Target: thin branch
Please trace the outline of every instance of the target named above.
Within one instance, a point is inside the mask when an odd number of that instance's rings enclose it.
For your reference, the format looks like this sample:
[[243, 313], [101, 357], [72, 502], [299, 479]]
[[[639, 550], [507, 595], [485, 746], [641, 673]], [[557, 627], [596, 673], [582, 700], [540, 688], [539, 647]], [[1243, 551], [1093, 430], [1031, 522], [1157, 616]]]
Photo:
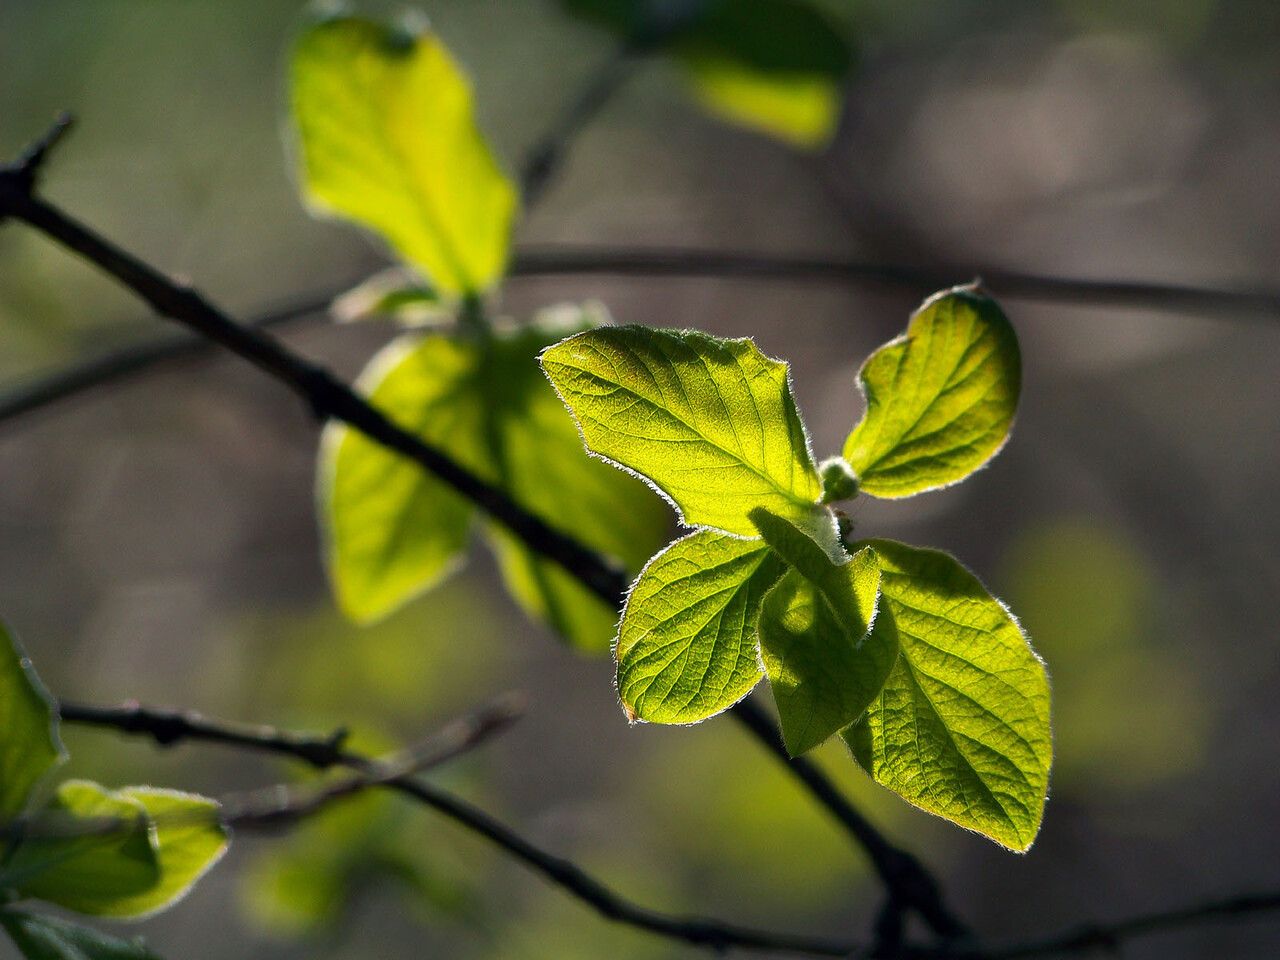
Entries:
[[[976, 276], [1001, 299], [1123, 309], [1145, 309], [1200, 316], [1264, 320], [1280, 320], [1280, 290], [1241, 290], [1128, 281], [1055, 277], [977, 266], [936, 266], [917, 268], [834, 259], [793, 257], [690, 249], [644, 249], [558, 246], [533, 247], [517, 252], [510, 273], [510, 280], [598, 275], [639, 278], [727, 279], [744, 281], [822, 283], [881, 286], [926, 294]], [[97, 387], [132, 376], [162, 362], [204, 352], [211, 344], [195, 336], [176, 336], [113, 352], [78, 364], [0, 397], [0, 423]], [[326, 312], [334, 299], [345, 291], [345, 287], [299, 297], [295, 302], [247, 321], [247, 326], [262, 330]]]
[[1117, 953], [1127, 941], [1210, 923], [1249, 919], [1280, 912], [1280, 889], [1198, 902], [1175, 908], [1143, 914], [1113, 922], [1078, 926], [1053, 936], [1018, 943], [996, 944], [986, 949], [926, 948], [909, 948], [898, 955], [905, 960], [1020, 960], [1101, 952]]
[[[333, 419], [347, 424], [384, 447], [413, 460], [505, 526], [528, 548], [556, 563], [598, 597], [619, 609], [627, 587], [627, 575], [617, 566], [512, 501], [505, 492], [468, 471], [443, 451], [392, 421], [327, 370], [305, 360], [266, 333], [239, 325], [192, 289], [180, 285], [28, 191], [29, 184], [12, 169], [0, 168], [0, 215], [7, 214], [24, 221], [119, 280], [157, 311], [249, 361], [303, 398], [318, 419]], [[883, 838], [874, 846], [866, 847], [863, 838], [878, 833], [863, 820], [864, 828], [850, 834], [863, 845], [883, 883], [903, 907], [918, 909], [939, 935], [950, 936], [962, 927], [942, 902], [938, 886], [916, 859], [894, 848]], [[824, 774], [807, 761], [778, 752], [778, 734], [772, 725], [749, 706], [730, 713], [786, 765], [835, 818], [849, 827], [849, 804]]]
[[633, 74], [647, 50], [647, 46], [637, 43], [625, 43], [617, 48], [608, 59], [601, 64], [528, 152], [520, 171], [521, 196], [526, 209], [532, 208], [540, 201], [562, 166], [574, 142], [589, 123], [594, 120]]
[[[412, 776], [393, 775], [377, 783], [430, 807], [502, 849], [553, 884], [589, 906], [606, 919], [713, 950], [737, 949], [781, 952], [820, 957], [844, 957], [858, 949], [856, 944], [756, 930], [705, 918], [672, 916], [644, 908], [627, 900], [570, 861], [545, 852], [490, 815], [442, 789]], [[357, 772], [357, 781], [378, 771], [378, 760], [342, 748], [342, 731], [326, 737], [308, 736], [271, 727], [225, 723], [191, 712], [148, 708], [133, 701], [113, 708], [63, 702], [59, 709], [63, 721], [149, 738], [165, 748], [190, 740], [264, 752], [299, 760], [319, 770], [342, 766]]]
[[1137, 281], [1056, 277], [970, 264], [938, 264], [919, 268], [893, 264], [867, 263], [840, 258], [806, 257], [675, 248], [607, 248], [558, 245], [527, 249], [516, 254], [510, 275], [519, 277], [603, 275], [629, 277], [666, 277], [815, 282], [880, 286], [910, 290], [922, 295], [979, 277], [984, 287], [1003, 299], [1050, 302], [1070, 305], [1146, 309], [1168, 312], [1280, 320], [1280, 289], [1239, 290]]

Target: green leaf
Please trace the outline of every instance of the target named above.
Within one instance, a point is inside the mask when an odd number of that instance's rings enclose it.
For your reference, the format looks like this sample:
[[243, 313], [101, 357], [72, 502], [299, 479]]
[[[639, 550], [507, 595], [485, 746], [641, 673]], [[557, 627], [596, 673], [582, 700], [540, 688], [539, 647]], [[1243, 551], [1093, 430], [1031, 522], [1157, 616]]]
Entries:
[[867, 402], [866, 414], [847, 439], [843, 454], [857, 474], [863, 491], [881, 498], [902, 498], [955, 483], [987, 463], [1006, 442], [1016, 410], [1021, 380], [1020, 355], [1016, 334], [996, 302], [972, 287], [959, 287], [930, 297], [913, 316], [905, 335], [881, 347], [865, 362], [859, 380]]
[[117, 795], [140, 804], [152, 820], [159, 873], [158, 882], [143, 893], [117, 899], [110, 915], [136, 917], [146, 915], [168, 907], [186, 895], [198, 880], [221, 859], [229, 844], [229, 834], [219, 821], [219, 804], [212, 799], [184, 792], [150, 787], [129, 787], [118, 791]]
[[778, 138], [802, 149], [818, 149], [829, 143], [836, 130], [842, 101], [840, 82], [819, 74], [773, 74], [752, 69], [733, 60], [712, 55], [688, 55], [685, 60], [696, 97], [707, 110], [726, 120]]
[[15, 638], [0, 623], [0, 728], [3, 732], [0, 742], [0, 820], [7, 820], [23, 812], [35, 785], [66, 758], [58, 733], [57, 717], [53, 702]]
[[[619, 561], [627, 571], [638, 571], [666, 539], [669, 522], [663, 503], [642, 482], [586, 455], [574, 421], [538, 369], [537, 354], [566, 334], [598, 322], [595, 312], [574, 307], [541, 314], [533, 326], [491, 343], [478, 387], [486, 393], [490, 411], [487, 429], [487, 460], [475, 468], [506, 490], [513, 499], [557, 529], [568, 531], [588, 547]], [[604, 653], [616, 632], [618, 609], [602, 602], [556, 564], [529, 550], [503, 527], [490, 523], [486, 527], [508, 587], [527, 612], [547, 623], [579, 649]]]
[[293, 47], [290, 72], [292, 114], [298, 135], [303, 192], [313, 207], [354, 220], [380, 233], [403, 259], [423, 271], [434, 287], [449, 296], [476, 293], [488, 288], [504, 271], [516, 198], [514, 188], [502, 173], [476, 125], [468, 80], [435, 34], [406, 26], [390, 27], [354, 17], [340, 16], [319, 21], [304, 32]]
[[902, 652], [880, 695], [872, 702], [865, 719], [843, 732], [855, 758], [875, 780], [922, 809], [980, 833], [1015, 851], [1029, 849], [1041, 822], [1052, 755], [1049, 687], [1045, 669], [1012, 616], [969, 571], [948, 554], [885, 540], [867, 541], [880, 557], [882, 600], [874, 631], [894, 634]]
[[748, 513], [760, 506], [782, 516], [805, 517], [823, 492], [808, 446], [808, 439], [790, 389], [787, 364], [765, 357], [750, 340], [724, 340], [693, 331], [669, 331], [630, 326], [589, 331], [566, 340], [542, 352], [542, 367], [577, 420], [589, 450], [652, 481], [673, 503], [687, 526], [705, 525], [732, 534], [757, 535]]
[[[328, 570], [338, 604], [345, 614], [358, 623], [375, 622], [440, 581], [460, 565], [468, 542], [472, 505], [416, 463], [395, 454], [351, 428], [333, 422], [324, 430], [318, 466], [318, 497]], [[483, 427], [482, 396], [476, 391], [477, 352], [474, 344], [441, 336], [422, 339], [411, 335], [397, 339], [374, 357], [359, 379], [358, 386], [391, 420], [438, 445], [451, 437], [473, 446]]]
[[760, 654], [779, 712], [784, 742], [793, 757], [816, 747], [860, 716], [882, 687], [899, 653], [892, 635], [871, 631], [876, 618], [880, 574], [875, 551], [865, 548], [837, 563], [806, 531], [760, 510], [752, 515], [770, 547], [793, 566], [765, 596], [759, 618]]
[[140, 938], [126, 940], [104, 934], [57, 917], [3, 909], [0, 913], [0, 923], [27, 960], [160, 960], [159, 956], [148, 949]]
[[[501, 330], [483, 339], [401, 337], [374, 359], [362, 380], [375, 405], [558, 529], [568, 531], [587, 545], [637, 571], [662, 542], [666, 524], [660, 500], [635, 480], [586, 455], [573, 421], [537, 368], [537, 352], [566, 333], [564, 316], [517, 330]], [[332, 578], [343, 610], [364, 623], [384, 616], [449, 573], [467, 544], [471, 507], [423, 470], [344, 427], [333, 427], [322, 449], [320, 490]], [[517, 601], [579, 648], [604, 651], [613, 635], [618, 615], [554, 564], [531, 553], [502, 527], [485, 523], [504, 575]], [[575, 331], [594, 318], [590, 312], [575, 308], [567, 320]]]
[[563, 0], [570, 13], [603, 25], [630, 40], [669, 34], [675, 58], [687, 69], [696, 95], [707, 108], [723, 118], [778, 137], [800, 147], [811, 148], [825, 144], [834, 132], [841, 101], [841, 86], [852, 61], [851, 43], [814, 4], [797, 0], [714, 0], [656, 4], [646, 0]]
[[0, 885], [12, 888], [22, 896], [45, 900], [83, 913], [116, 917], [140, 917], [167, 907], [182, 896], [224, 853], [229, 839], [218, 821], [218, 805], [210, 799], [180, 792], [139, 786], [112, 792], [88, 781], [69, 781], [61, 784], [52, 802], [32, 824], [32, 836], [20, 842], [0, 875]]
[[623, 612], [616, 649], [618, 691], [625, 710], [631, 718], [660, 723], [694, 723], [723, 711], [747, 695], [761, 677], [756, 641], [756, 623], [762, 597], [783, 571], [783, 564], [758, 540], [746, 540], [702, 529], [674, 542], [650, 561], [633, 585]]
[[814, 505], [807, 513], [798, 517], [780, 517], [763, 508], [754, 508], [748, 516], [759, 534], [778, 555], [807, 578], [817, 583], [823, 583], [830, 579], [836, 567], [848, 562], [850, 556], [841, 541], [836, 517], [829, 508]]
[[46, 807], [30, 822], [31, 835], [19, 842], [0, 873], [0, 887], [14, 889], [19, 896], [45, 900], [82, 913], [116, 916], [128, 915], [117, 906], [155, 887], [161, 876], [152, 827], [144, 806], [140, 802], [86, 781], [73, 780], [62, 783]]

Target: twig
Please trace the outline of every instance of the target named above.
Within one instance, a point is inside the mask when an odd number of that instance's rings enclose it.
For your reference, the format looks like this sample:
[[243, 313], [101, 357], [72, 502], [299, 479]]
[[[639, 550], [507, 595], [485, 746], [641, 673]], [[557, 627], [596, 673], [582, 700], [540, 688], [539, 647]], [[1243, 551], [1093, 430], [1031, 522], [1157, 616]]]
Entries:
[[1079, 926], [1049, 937], [1016, 943], [996, 944], [986, 949], [910, 948], [898, 954], [906, 960], [1010, 960], [1084, 954], [1101, 951], [1118, 952], [1126, 941], [1208, 923], [1248, 918], [1280, 911], [1280, 889], [1198, 902], [1175, 908], [1143, 914], [1113, 922]]
[[865, 284], [907, 289], [923, 295], [977, 276], [995, 294], [1004, 299], [1051, 302], [1077, 305], [1151, 309], [1168, 312], [1280, 319], [1280, 289], [1239, 290], [1137, 281], [1056, 277], [969, 264], [939, 264], [919, 268], [893, 264], [867, 263], [840, 258], [802, 257], [676, 248], [659, 249], [607, 248], [559, 245], [527, 249], [515, 256], [511, 276], [530, 277], [576, 275], [603, 275], [633, 277], [672, 277]]
[[[689, 249], [636, 249], [601, 247], [543, 246], [517, 252], [510, 274], [511, 279], [598, 275], [626, 277], [711, 278], [766, 282], [788, 281], [885, 286], [924, 294], [976, 276], [1003, 299], [1129, 309], [1146, 309], [1211, 317], [1228, 316], [1259, 320], [1280, 318], [1280, 290], [1241, 290], [1127, 281], [1054, 277], [1000, 269], [968, 266], [916, 268], [833, 259], [792, 257]], [[207, 340], [192, 336], [178, 336], [119, 350], [78, 364], [0, 397], [0, 423], [90, 389], [139, 373], [160, 362], [200, 353], [211, 347]], [[300, 297], [293, 303], [248, 321], [247, 326], [266, 329], [325, 312], [346, 287]]]
[[[392, 775], [377, 784], [415, 799], [490, 841], [569, 894], [584, 902], [607, 919], [699, 946], [719, 950], [734, 948], [826, 957], [846, 956], [858, 948], [855, 944], [744, 928], [707, 918], [671, 916], [644, 908], [627, 900], [570, 861], [545, 852], [490, 815], [442, 789], [412, 776]], [[361, 778], [377, 772], [377, 760], [342, 748], [342, 732], [326, 737], [312, 737], [271, 727], [224, 723], [189, 711], [153, 709], [131, 702], [113, 708], [63, 702], [59, 712], [64, 721], [150, 738], [165, 748], [186, 741], [197, 741], [259, 751], [297, 759], [319, 770], [340, 766], [356, 771]]]
[[[28, 191], [27, 182], [11, 168], [0, 169], [0, 212], [21, 219], [119, 280], [157, 311], [251, 362], [303, 398], [317, 417], [341, 421], [383, 446], [414, 461], [505, 525], [530, 549], [555, 562], [602, 600], [620, 608], [628, 580], [621, 569], [518, 505], [501, 490], [457, 464], [446, 453], [393, 422], [328, 371], [301, 358], [266, 333], [239, 325], [193, 290], [180, 285]], [[884, 851], [895, 849], [881, 838], [881, 846], [866, 849], [882, 881], [902, 905], [918, 909], [939, 935], [952, 936], [961, 926], [942, 903], [937, 885], [915, 858], [899, 851], [900, 856], [886, 856]], [[848, 827], [851, 808], [824, 774], [806, 760], [792, 760], [778, 750], [778, 735], [772, 724], [750, 706], [730, 713], [779, 758], [832, 814]], [[865, 829], [850, 832], [860, 843], [878, 832], [859, 817]]]
[[638, 43], [627, 43], [618, 47], [613, 53], [588, 79], [577, 95], [566, 106], [528, 152], [520, 172], [521, 195], [526, 209], [532, 208], [540, 201], [564, 162], [573, 143], [586, 126], [598, 115], [633, 74], [648, 47]]

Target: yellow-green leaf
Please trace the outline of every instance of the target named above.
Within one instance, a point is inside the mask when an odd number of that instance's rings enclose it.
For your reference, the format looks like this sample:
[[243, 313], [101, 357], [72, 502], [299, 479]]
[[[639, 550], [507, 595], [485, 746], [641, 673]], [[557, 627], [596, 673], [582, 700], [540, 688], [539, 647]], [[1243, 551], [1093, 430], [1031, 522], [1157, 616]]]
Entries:
[[1021, 380], [1020, 355], [1016, 333], [995, 301], [973, 287], [960, 287], [931, 296], [912, 317], [905, 335], [881, 347], [865, 362], [859, 377], [867, 403], [866, 415], [847, 438], [843, 455], [858, 475], [861, 490], [879, 498], [901, 498], [953, 484], [987, 463], [1005, 444], [1015, 415]]
[[1016, 621], [967, 569], [946, 553], [884, 540], [867, 541], [880, 558], [882, 600], [874, 631], [892, 633], [902, 651], [879, 696], [873, 700], [864, 719], [843, 732], [855, 758], [875, 780], [922, 809], [980, 833], [1015, 851], [1027, 850], [1037, 834], [1042, 817], [1052, 756], [1049, 685], [1046, 671]]
[[580, 426], [586, 446], [595, 453], [648, 479], [674, 503], [684, 523], [746, 536], [757, 535], [748, 513], [758, 506], [785, 517], [805, 517], [822, 493], [805, 430], [792, 395], [785, 363], [765, 357], [750, 340], [724, 340], [694, 331], [658, 330], [631, 326], [587, 331], [544, 350], [541, 365]]
[[82, 913], [117, 916], [129, 914], [118, 905], [155, 887], [161, 875], [151, 824], [142, 803], [87, 781], [73, 780], [62, 783], [49, 803], [31, 821], [30, 836], [20, 841], [0, 872], [0, 886], [17, 891], [20, 897], [42, 899]]
[[152, 821], [159, 876], [157, 883], [142, 893], [121, 898], [115, 902], [112, 915], [138, 917], [166, 908], [187, 894], [198, 880], [221, 859], [229, 844], [229, 835], [219, 822], [219, 804], [212, 799], [179, 791], [143, 786], [123, 788], [117, 795], [140, 804]]
[[[586, 455], [573, 421], [537, 368], [537, 352], [566, 332], [564, 325], [538, 323], [518, 330], [504, 329], [483, 338], [402, 336], [374, 359], [362, 380], [376, 406], [483, 478], [500, 486], [519, 504], [598, 551], [637, 571], [662, 542], [667, 526], [661, 501], [637, 481]], [[461, 560], [473, 511], [467, 503], [419, 467], [343, 427], [331, 427], [321, 452], [320, 485], [330, 570], [339, 601], [346, 612], [363, 623], [383, 617], [445, 576]], [[578, 647], [603, 652], [615, 632], [617, 614], [552, 562], [534, 555], [499, 525], [485, 523], [503, 573], [517, 601]], [[594, 320], [590, 313], [574, 310], [571, 330]]]
[[[318, 467], [318, 495], [328, 570], [339, 607], [358, 623], [375, 622], [444, 578], [460, 564], [468, 541], [472, 508], [467, 501], [416, 463], [394, 453], [349, 427], [332, 422], [324, 431]], [[370, 362], [357, 384], [375, 406], [398, 424], [437, 444], [453, 437], [454, 448], [481, 435], [484, 419], [481, 396], [476, 391], [477, 354], [473, 343], [437, 336], [423, 338], [410, 335], [395, 340]]]
[[16, 639], [0, 623], [0, 762], [0, 820], [7, 820], [22, 813], [36, 784], [65, 759], [58, 731], [57, 718], [52, 701]]
[[831, 77], [813, 73], [770, 73], [759, 71], [732, 59], [711, 55], [695, 55], [686, 58], [692, 86], [699, 101], [710, 111], [730, 121], [776, 137], [802, 149], [815, 149], [826, 145], [835, 133], [842, 101], [840, 83]]
[[337, 16], [316, 22], [295, 41], [290, 66], [292, 116], [297, 129], [303, 192], [313, 207], [357, 222], [379, 233], [402, 258], [422, 271], [438, 291], [455, 296], [483, 291], [501, 277], [505, 267], [516, 200], [515, 190], [499, 168], [475, 123], [470, 84], [437, 35], [405, 26], [392, 27], [348, 16]]
[[618, 692], [627, 714], [636, 719], [661, 723], [694, 723], [723, 711], [748, 694], [761, 677], [756, 638], [756, 623], [762, 596], [783, 572], [783, 565], [760, 540], [747, 540], [703, 529], [679, 539], [649, 561], [631, 589], [623, 613], [616, 650]]

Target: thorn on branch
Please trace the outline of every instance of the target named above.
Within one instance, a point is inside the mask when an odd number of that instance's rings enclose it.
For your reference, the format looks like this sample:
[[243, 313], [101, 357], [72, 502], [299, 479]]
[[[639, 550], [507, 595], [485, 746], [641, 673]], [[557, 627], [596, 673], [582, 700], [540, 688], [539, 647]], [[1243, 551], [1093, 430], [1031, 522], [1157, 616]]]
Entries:
[[8, 179], [24, 192], [29, 193], [34, 189], [39, 172], [51, 152], [70, 130], [74, 123], [74, 117], [68, 112], [61, 112], [50, 127], [36, 140], [32, 143], [12, 162], [0, 168], [0, 175]]

